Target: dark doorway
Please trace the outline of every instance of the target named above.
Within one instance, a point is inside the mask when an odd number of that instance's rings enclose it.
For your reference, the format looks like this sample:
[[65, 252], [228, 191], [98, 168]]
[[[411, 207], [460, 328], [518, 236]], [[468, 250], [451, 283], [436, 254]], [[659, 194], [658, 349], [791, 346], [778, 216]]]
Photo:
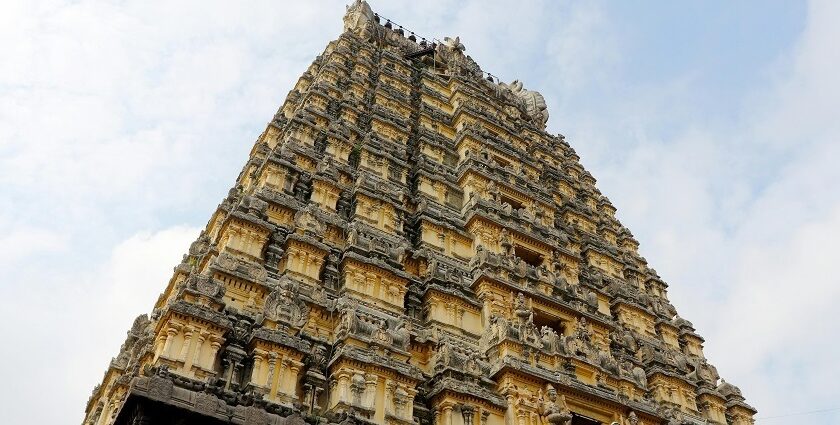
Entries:
[[602, 423], [592, 418], [582, 415], [575, 413], [571, 413], [573, 414], [572, 425], [602, 425]]

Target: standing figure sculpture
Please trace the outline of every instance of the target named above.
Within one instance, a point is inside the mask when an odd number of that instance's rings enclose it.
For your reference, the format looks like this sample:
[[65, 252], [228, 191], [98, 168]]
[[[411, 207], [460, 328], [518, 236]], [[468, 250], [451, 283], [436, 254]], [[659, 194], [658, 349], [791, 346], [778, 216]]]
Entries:
[[572, 415], [566, 404], [565, 397], [561, 396], [558, 404], [558, 395], [556, 390], [552, 385], [548, 384], [546, 387], [546, 395], [547, 399], [543, 402], [541, 409], [541, 414], [549, 425], [571, 425]]

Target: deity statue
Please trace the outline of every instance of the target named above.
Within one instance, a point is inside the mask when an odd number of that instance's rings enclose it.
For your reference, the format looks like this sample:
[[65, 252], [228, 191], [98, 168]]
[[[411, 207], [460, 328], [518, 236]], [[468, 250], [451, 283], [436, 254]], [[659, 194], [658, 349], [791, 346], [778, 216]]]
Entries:
[[581, 317], [577, 324], [576, 332], [575, 336], [580, 340], [584, 342], [589, 343], [591, 338], [589, 329], [587, 321], [585, 317]]
[[544, 401], [541, 408], [541, 414], [549, 425], [571, 425], [572, 415], [566, 403], [564, 396], [560, 396], [559, 404], [556, 388], [549, 384], [546, 387], [546, 392], [547, 400]]
[[503, 228], [499, 235], [499, 242], [502, 249], [502, 253], [505, 255], [511, 255], [513, 251], [512, 239], [508, 230]]

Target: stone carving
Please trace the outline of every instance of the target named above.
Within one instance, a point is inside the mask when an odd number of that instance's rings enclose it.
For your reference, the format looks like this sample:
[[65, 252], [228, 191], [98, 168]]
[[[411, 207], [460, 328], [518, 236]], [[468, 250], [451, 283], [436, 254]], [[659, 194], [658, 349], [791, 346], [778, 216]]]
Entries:
[[464, 54], [466, 48], [461, 42], [459, 37], [452, 38], [450, 37], [444, 37], [443, 43], [437, 46], [435, 53], [435, 61], [445, 66], [448, 73], [455, 75], [460, 75], [481, 76], [481, 69], [470, 57]]
[[264, 313], [266, 318], [274, 321], [286, 323], [294, 327], [299, 328], [303, 326], [308, 319], [309, 313], [309, 307], [299, 296], [299, 284], [294, 280], [284, 275], [279, 280], [277, 284], [273, 286], [271, 291], [266, 298]]
[[208, 252], [210, 248], [210, 239], [208, 235], [202, 230], [198, 239], [191, 244], [189, 250], [189, 256], [196, 259], [202, 256]]
[[261, 219], [265, 217], [265, 213], [268, 206], [267, 202], [254, 196], [247, 195], [242, 198], [242, 206], [248, 214]]
[[699, 379], [706, 383], [714, 385], [721, 378], [716, 368], [704, 359], [700, 359], [695, 362], [694, 368], [697, 371], [697, 375]]
[[135, 318], [132, 327], [127, 334], [126, 339], [120, 348], [120, 352], [116, 358], [112, 359], [111, 366], [120, 369], [131, 369], [132, 365], [136, 365], [137, 360], [148, 348], [151, 344], [152, 334], [150, 327], [151, 323], [147, 315], [143, 314]]
[[515, 80], [509, 85], [502, 83], [501, 86], [511, 91], [522, 106], [531, 120], [540, 128], [545, 128], [549, 115], [544, 97], [539, 92], [524, 89], [522, 82]]
[[225, 291], [224, 285], [217, 281], [211, 276], [203, 274], [194, 274], [188, 278], [188, 287], [193, 290], [203, 295], [205, 295], [211, 298], [219, 298], [223, 296]]
[[230, 189], [226, 198], [222, 202], [221, 206], [227, 209], [231, 209], [235, 207], [239, 202], [242, 197], [242, 185], [238, 185], [235, 187]]
[[386, 262], [396, 267], [401, 268], [409, 251], [410, 245], [404, 241], [398, 241], [391, 238], [382, 236], [378, 231], [368, 229], [353, 222], [348, 226], [347, 241], [349, 246], [353, 249], [373, 258]]
[[598, 351], [597, 357], [599, 365], [603, 368], [615, 375], [619, 375], [619, 369], [617, 361], [606, 351]]
[[403, 350], [407, 350], [410, 343], [410, 332], [407, 324], [403, 321], [397, 321], [392, 325], [388, 320], [369, 313], [364, 312], [359, 309], [358, 303], [350, 301], [344, 301], [339, 308], [342, 315], [336, 333], [345, 333], [368, 339], [372, 342], [380, 345], [389, 346]]
[[202, 392], [196, 395], [195, 406], [195, 410], [205, 415], [214, 415], [221, 405], [222, 401], [214, 395], [212, 394]]
[[587, 358], [591, 358], [595, 350], [591, 340], [591, 336], [588, 324], [585, 317], [581, 317], [577, 322], [574, 333], [567, 340], [568, 349], [571, 354]]
[[233, 256], [226, 252], [222, 252], [216, 257], [215, 262], [218, 266], [225, 270], [230, 271], [236, 271], [237, 269], [238, 263], [237, 259]]
[[351, 5], [346, 6], [346, 12], [343, 19], [344, 25], [344, 30], [353, 32], [368, 40], [373, 33], [373, 26], [375, 17], [373, 12], [367, 2], [363, 0], [355, 0]]
[[298, 201], [302, 202], [306, 202], [310, 196], [312, 191], [312, 178], [310, 174], [306, 173], [302, 173], [298, 175], [293, 186], [293, 195]]
[[484, 356], [477, 351], [460, 345], [448, 339], [442, 339], [437, 345], [437, 349], [431, 360], [435, 372], [439, 373], [448, 368], [457, 370], [474, 379], [479, 378], [488, 371], [489, 365]]
[[557, 393], [554, 387], [550, 384], [546, 386], [546, 399], [542, 405], [542, 414], [549, 425], [571, 425], [572, 416], [571, 412], [566, 404], [565, 397], [560, 395], [559, 402]]
[[279, 228], [271, 233], [265, 252], [265, 259], [266, 257], [265, 267], [270, 270], [276, 272], [280, 261], [284, 252], [282, 245], [285, 241], [288, 233], [285, 229]]
[[502, 229], [499, 235], [499, 244], [502, 249], [502, 254], [507, 255], [513, 255], [514, 246], [512, 242], [512, 239], [508, 230], [506, 229]]
[[647, 388], [647, 379], [645, 371], [639, 366], [634, 366], [632, 370], [632, 374], [635, 381], [643, 388]]
[[566, 343], [566, 337], [547, 326], [543, 326], [540, 331], [542, 336], [543, 350], [549, 353], [558, 353], [564, 355], [569, 354]]
[[323, 222], [319, 221], [317, 217], [315, 204], [309, 204], [306, 208], [295, 213], [294, 220], [296, 228], [302, 233], [308, 236], [314, 237], [318, 237], [322, 236], [325, 229]]

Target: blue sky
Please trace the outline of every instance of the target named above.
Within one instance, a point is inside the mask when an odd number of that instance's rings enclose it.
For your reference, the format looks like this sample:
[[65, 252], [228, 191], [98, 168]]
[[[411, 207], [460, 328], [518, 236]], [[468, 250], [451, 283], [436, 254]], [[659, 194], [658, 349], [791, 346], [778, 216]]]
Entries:
[[[486, 70], [507, 80], [519, 79], [548, 99], [550, 132], [564, 134], [641, 244], [641, 252], [666, 280], [676, 309], [707, 338], [706, 353], [727, 380], [739, 385], [766, 424], [782, 423], [779, 415], [840, 407], [839, 327], [831, 314], [840, 297], [840, 280], [835, 272], [840, 232], [840, 169], [835, 163], [840, 156], [840, 42], [840, 5], [831, 1], [653, 2], [521, 2], [432, 0], [425, 2], [371, 2], [374, 10], [428, 37], [460, 36], [469, 53]], [[246, 9], [226, 2], [51, 2], [7, 1], [0, 4], [0, 212], [0, 264], [7, 275], [0, 283], [0, 331], [10, 343], [0, 353], [0, 374], [18, 385], [0, 387], [7, 423], [79, 423], [83, 405], [136, 315], [148, 311], [183, 253], [234, 181], [253, 143], [301, 73], [340, 31], [344, 2], [249, 2]], [[840, 423], [836, 411], [800, 417], [810, 423]], [[42, 396], [54, 399], [51, 409], [38, 408]]]

